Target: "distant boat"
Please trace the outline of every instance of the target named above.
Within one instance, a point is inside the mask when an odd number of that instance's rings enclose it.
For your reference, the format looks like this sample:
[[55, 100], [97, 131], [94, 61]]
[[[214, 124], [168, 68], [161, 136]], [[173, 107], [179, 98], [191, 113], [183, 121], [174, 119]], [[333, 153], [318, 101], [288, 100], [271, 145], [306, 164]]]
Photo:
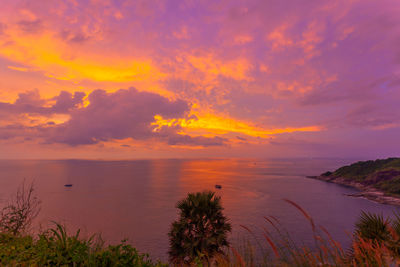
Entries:
[[64, 187], [72, 187], [72, 184], [65, 184]]
[[223, 187], [221, 185], [217, 184], [215, 186], [216, 189], [221, 189]]

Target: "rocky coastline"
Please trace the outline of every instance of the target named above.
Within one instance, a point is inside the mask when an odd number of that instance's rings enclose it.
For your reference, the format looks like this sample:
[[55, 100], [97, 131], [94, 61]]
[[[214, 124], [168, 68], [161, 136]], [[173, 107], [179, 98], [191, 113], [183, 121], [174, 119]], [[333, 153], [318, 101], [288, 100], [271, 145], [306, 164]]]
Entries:
[[383, 204], [393, 205], [400, 206], [400, 197], [390, 195], [369, 185], [366, 185], [346, 179], [342, 177], [328, 176], [321, 175], [319, 176], [307, 176], [307, 178], [310, 178], [333, 183], [357, 189], [361, 192], [353, 194], [346, 194], [347, 196], [352, 197], [356, 197], [365, 198], [372, 201]]

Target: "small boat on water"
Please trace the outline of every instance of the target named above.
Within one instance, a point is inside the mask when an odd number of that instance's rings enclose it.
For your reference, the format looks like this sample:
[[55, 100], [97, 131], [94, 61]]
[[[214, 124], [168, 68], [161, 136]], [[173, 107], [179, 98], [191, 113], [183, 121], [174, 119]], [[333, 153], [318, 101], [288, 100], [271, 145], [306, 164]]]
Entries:
[[72, 187], [72, 184], [65, 184], [64, 187]]
[[216, 184], [215, 187], [217, 189], [222, 189], [222, 186], [218, 184]]

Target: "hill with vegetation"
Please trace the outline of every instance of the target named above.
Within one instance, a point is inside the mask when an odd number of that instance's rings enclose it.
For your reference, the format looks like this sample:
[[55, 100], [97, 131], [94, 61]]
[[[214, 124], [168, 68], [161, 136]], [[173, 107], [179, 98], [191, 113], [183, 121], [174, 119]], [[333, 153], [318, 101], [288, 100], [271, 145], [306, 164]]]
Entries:
[[340, 178], [344, 179], [346, 181], [359, 183], [364, 186], [371, 186], [390, 194], [400, 196], [400, 158], [389, 158], [387, 159], [381, 159], [365, 161], [360, 161], [350, 165], [341, 167], [333, 172], [327, 172], [321, 175], [322, 176], [331, 178], [333, 180]]
[[371, 200], [385, 204], [400, 205], [400, 158], [389, 158], [385, 159], [381, 159], [364, 161], [360, 161], [340, 168], [332, 172], [329, 171], [324, 173], [319, 176], [308, 176], [308, 178], [313, 178], [325, 181], [352, 187], [359, 189], [362, 192], [354, 194], [350, 194], [350, 196], [367, 198]]

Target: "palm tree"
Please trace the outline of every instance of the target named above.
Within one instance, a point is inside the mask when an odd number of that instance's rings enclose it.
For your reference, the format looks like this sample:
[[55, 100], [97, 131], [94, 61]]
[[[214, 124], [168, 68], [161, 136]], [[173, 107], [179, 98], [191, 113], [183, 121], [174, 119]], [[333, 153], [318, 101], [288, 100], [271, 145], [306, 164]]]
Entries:
[[169, 233], [170, 243], [169, 255], [171, 262], [176, 264], [191, 263], [198, 259], [209, 261], [213, 256], [222, 252], [223, 247], [228, 246], [227, 235], [231, 230], [231, 226], [227, 219], [222, 212], [223, 210], [220, 197], [215, 196], [215, 192], [206, 191], [205, 192], [191, 193], [184, 199], [178, 202], [176, 206], [180, 211], [180, 216], [178, 220], [173, 223]]
[[355, 233], [357, 237], [365, 239], [371, 239], [379, 241], [389, 241], [392, 237], [390, 229], [391, 227], [391, 221], [388, 219], [384, 219], [382, 215], [379, 215], [366, 212], [363, 211], [360, 216], [355, 226]]
[[355, 226], [355, 241], [357, 242], [361, 240], [370, 241], [377, 245], [380, 244], [384, 246], [390, 250], [393, 258], [400, 259], [400, 218], [399, 214], [395, 213], [393, 219], [388, 218], [384, 219], [382, 215], [380, 215], [364, 212], [362, 212]]

